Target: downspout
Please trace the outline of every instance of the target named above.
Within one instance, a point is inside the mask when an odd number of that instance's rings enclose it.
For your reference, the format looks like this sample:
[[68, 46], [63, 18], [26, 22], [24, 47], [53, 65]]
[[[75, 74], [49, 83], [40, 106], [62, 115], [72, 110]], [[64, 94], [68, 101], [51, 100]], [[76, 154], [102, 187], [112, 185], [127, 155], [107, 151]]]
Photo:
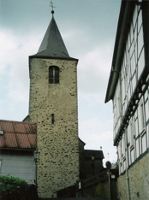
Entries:
[[[130, 194], [130, 189], [129, 174], [128, 170], [129, 166], [129, 164], [128, 160], [129, 162], [128, 158], [129, 160], [128, 148], [127, 144], [128, 144], [127, 132], [125, 130], [124, 134], [125, 142], [126, 156], [126, 180], [128, 195], [127, 193], [128, 197], [128, 200], [130, 200], [131, 199]], [[120, 86], [120, 98], [121, 106], [120, 104], [121, 109], [120, 113], [121, 117], [123, 115], [122, 110], [122, 85], [121, 78], [121, 74], [119, 71]], [[122, 124], [122, 121], [121, 122]]]
[[[124, 135], [125, 133], [124, 137], [125, 141], [126, 157], [126, 180], [128, 195], [128, 200], [131, 200], [130, 192], [130, 188], [129, 175], [128, 169], [129, 167], [129, 163], [128, 161], [129, 157], [127, 143], [128, 145], [127, 133], [125, 130]], [[117, 73], [119, 75], [120, 83], [120, 104], [121, 102], [120, 109], [121, 107], [120, 113], [121, 111], [120, 115], [122, 116], [122, 89], [121, 78], [121, 74], [120, 72], [113, 69], [113, 66], [112, 68], [112, 72]]]
[[125, 140], [126, 156], [126, 180], [128, 195], [127, 193], [128, 197], [128, 200], [131, 200], [130, 191], [130, 187], [129, 174], [128, 170], [129, 166], [129, 162], [128, 158], [129, 160], [128, 148], [127, 144], [128, 144], [127, 132], [126, 129], [124, 133], [125, 135], [124, 134], [125, 138], [124, 136]]
[[[130, 200], [130, 190], [129, 175], [128, 169], [129, 165], [128, 158], [129, 158], [128, 149], [128, 145], [127, 147], [128, 141], [127, 137], [127, 133], [125, 130], [124, 134], [125, 142], [126, 156], [126, 164], [127, 162], [126, 167], [126, 180], [128, 195], [128, 200]], [[123, 115], [122, 108], [122, 86], [121, 77], [121, 73], [119, 73], [120, 85], [120, 98], [121, 106], [120, 104], [121, 108], [121, 112], [120, 115], [122, 116]], [[122, 121], [121, 122], [122, 124]]]

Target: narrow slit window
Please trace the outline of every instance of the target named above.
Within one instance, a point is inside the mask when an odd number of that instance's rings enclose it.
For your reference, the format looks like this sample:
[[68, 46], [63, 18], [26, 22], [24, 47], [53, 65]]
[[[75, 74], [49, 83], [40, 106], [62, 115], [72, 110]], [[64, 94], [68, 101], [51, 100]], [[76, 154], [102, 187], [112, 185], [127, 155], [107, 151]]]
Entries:
[[53, 125], [54, 123], [54, 114], [51, 114], [51, 121]]
[[50, 66], [49, 69], [49, 83], [50, 83], [54, 84], [59, 83], [59, 67], [55, 66]]

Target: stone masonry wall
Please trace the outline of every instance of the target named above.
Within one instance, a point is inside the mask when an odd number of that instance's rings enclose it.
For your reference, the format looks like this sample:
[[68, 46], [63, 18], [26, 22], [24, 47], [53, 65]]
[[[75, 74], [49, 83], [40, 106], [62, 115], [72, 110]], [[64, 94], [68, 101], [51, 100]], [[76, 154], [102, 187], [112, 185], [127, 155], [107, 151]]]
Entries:
[[[130, 186], [130, 190], [131, 200], [135, 200], [137, 199], [144, 200], [148, 200], [149, 198], [149, 153], [146, 154], [146, 155], [135, 164], [128, 170], [128, 174]], [[125, 174], [119, 177], [117, 182], [118, 194], [120, 200], [128, 200], [127, 178], [126, 173], [125, 171]]]
[[[31, 121], [37, 123], [37, 146], [40, 153], [40, 157], [38, 163], [38, 174], [37, 178], [38, 188], [38, 193], [39, 197], [46, 198], [57, 196], [55, 192], [69, 186], [74, 185], [79, 178], [79, 152], [78, 129], [77, 90], [77, 68], [76, 70], [77, 61], [52, 59], [30, 58], [30, 91], [29, 114]], [[59, 84], [49, 84], [48, 79], [48, 68], [53, 65], [58, 66], [60, 70], [60, 79]], [[54, 123], [52, 125], [51, 114], [54, 114]]]

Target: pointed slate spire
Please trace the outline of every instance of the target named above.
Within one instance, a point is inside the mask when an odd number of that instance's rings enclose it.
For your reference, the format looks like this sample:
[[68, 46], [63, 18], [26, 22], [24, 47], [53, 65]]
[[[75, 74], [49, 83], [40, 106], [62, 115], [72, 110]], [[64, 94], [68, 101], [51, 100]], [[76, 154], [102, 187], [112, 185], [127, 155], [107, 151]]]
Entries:
[[40, 46], [37, 54], [35, 55], [40, 56], [50, 57], [65, 58], [70, 58], [70, 57], [64, 43], [61, 35], [58, 28], [55, 20], [53, 16], [54, 12], [53, 10], [52, 17], [52, 18], [47, 30], [44, 37], [42, 42]]

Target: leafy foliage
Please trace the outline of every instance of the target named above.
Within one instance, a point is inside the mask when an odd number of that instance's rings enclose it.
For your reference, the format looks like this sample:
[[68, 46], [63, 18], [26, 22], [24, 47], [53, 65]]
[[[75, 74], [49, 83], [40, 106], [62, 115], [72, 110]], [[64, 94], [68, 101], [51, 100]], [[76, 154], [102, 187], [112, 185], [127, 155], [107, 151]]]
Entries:
[[109, 194], [108, 182], [104, 183], [102, 183], [97, 185], [95, 191], [95, 195], [98, 197], [107, 199]]
[[29, 186], [28, 186], [27, 182], [19, 178], [12, 177], [6, 176], [0, 176], [0, 199], [5, 200], [11, 199], [12, 200], [25, 200], [27, 196], [29, 190]]

